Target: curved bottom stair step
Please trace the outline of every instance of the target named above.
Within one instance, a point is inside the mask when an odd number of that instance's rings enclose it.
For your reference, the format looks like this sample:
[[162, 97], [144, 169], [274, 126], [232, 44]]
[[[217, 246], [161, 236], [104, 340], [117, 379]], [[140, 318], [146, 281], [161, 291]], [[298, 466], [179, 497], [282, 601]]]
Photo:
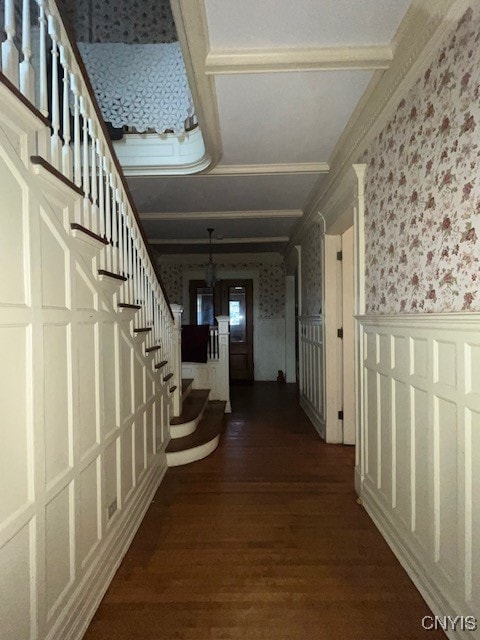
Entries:
[[224, 412], [226, 403], [223, 401], [209, 401], [206, 407], [202, 419], [196, 428], [195, 432], [185, 437], [171, 440], [167, 447], [166, 452], [167, 463], [168, 467], [178, 466], [190, 463], [205, 458], [217, 448], [223, 425]]
[[170, 435], [172, 439], [182, 438], [191, 434], [194, 432], [202, 417], [207, 404], [210, 391], [209, 389], [198, 389], [190, 392], [188, 396], [183, 403], [181, 416], [171, 419], [170, 426]]

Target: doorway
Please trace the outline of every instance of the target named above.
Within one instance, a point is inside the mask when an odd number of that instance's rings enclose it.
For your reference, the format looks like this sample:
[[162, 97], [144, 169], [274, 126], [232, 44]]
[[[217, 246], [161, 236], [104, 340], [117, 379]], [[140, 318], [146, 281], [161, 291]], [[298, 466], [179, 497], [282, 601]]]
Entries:
[[253, 311], [253, 281], [249, 279], [229, 279], [217, 281], [214, 287], [207, 287], [205, 281], [199, 280], [191, 280], [189, 285], [190, 303], [190, 323], [214, 325], [216, 316], [221, 315], [230, 316], [230, 381], [235, 382], [253, 382], [254, 378], [253, 343], [253, 328], [254, 324]]

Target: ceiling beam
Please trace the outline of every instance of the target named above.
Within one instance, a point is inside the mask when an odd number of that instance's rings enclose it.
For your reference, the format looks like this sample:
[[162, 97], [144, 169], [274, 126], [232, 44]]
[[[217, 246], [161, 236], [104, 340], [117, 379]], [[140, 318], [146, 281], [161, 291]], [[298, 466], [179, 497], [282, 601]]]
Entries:
[[303, 173], [328, 173], [329, 167], [328, 162], [299, 162], [295, 163], [248, 164], [244, 165], [238, 164], [230, 165], [219, 164], [207, 173], [202, 174], [214, 176], [224, 175], [229, 176], [252, 175], [277, 175]]
[[[289, 241], [289, 236], [275, 236], [273, 237], [263, 237], [221, 238], [223, 239], [212, 238], [212, 245], [231, 244], [248, 244], [271, 243], [285, 243]], [[196, 238], [180, 239], [149, 238], [149, 243], [156, 245], [208, 245], [210, 241], [204, 238], [200, 239]]]
[[331, 47], [247, 50], [210, 50], [206, 57], [205, 70], [206, 75], [310, 71], [344, 69], [388, 69], [393, 58], [393, 48], [389, 45], [373, 45], [371, 46], [353, 46]]
[[186, 212], [182, 213], [174, 212], [158, 212], [140, 213], [140, 218], [145, 221], [166, 220], [174, 220], [178, 222], [184, 220], [232, 220], [284, 218], [299, 218], [303, 215], [303, 211], [298, 209], [291, 210], [236, 211], [197, 212]]

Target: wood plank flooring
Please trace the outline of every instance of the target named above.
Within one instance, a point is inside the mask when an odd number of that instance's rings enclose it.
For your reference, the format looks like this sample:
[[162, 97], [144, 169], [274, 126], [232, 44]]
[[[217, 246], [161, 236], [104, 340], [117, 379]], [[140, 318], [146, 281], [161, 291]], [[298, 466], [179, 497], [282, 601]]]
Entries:
[[232, 388], [233, 413], [225, 418], [225, 431], [218, 449], [208, 458], [188, 466], [169, 470], [129, 550], [87, 632], [85, 640], [383, 640], [445, 639], [442, 632], [422, 630], [421, 618], [431, 612], [361, 506], [357, 505], [353, 487], [354, 448], [323, 444], [297, 404], [295, 386], [268, 383]]

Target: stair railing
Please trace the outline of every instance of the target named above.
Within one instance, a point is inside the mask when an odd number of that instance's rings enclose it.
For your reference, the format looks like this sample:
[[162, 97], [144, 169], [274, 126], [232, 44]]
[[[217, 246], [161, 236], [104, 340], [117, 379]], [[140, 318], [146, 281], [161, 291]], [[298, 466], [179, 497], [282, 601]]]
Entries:
[[[38, 154], [76, 188], [83, 192], [83, 204], [75, 210], [74, 226], [97, 236], [105, 245], [99, 257], [99, 275], [122, 282], [117, 301], [121, 306], [137, 308], [136, 327], [146, 332], [146, 348], [154, 352], [159, 348], [155, 358], [160, 367], [173, 353], [173, 341], [176, 335], [171, 309], [130, 192], [110, 140], [97, 102], [76, 44], [63, 20], [55, 0], [3, 0], [3, 40], [0, 51], [2, 75], [51, 123], [37, 139]], [[168, 374], [168, 366], [161, 369], [164, 377]]]

